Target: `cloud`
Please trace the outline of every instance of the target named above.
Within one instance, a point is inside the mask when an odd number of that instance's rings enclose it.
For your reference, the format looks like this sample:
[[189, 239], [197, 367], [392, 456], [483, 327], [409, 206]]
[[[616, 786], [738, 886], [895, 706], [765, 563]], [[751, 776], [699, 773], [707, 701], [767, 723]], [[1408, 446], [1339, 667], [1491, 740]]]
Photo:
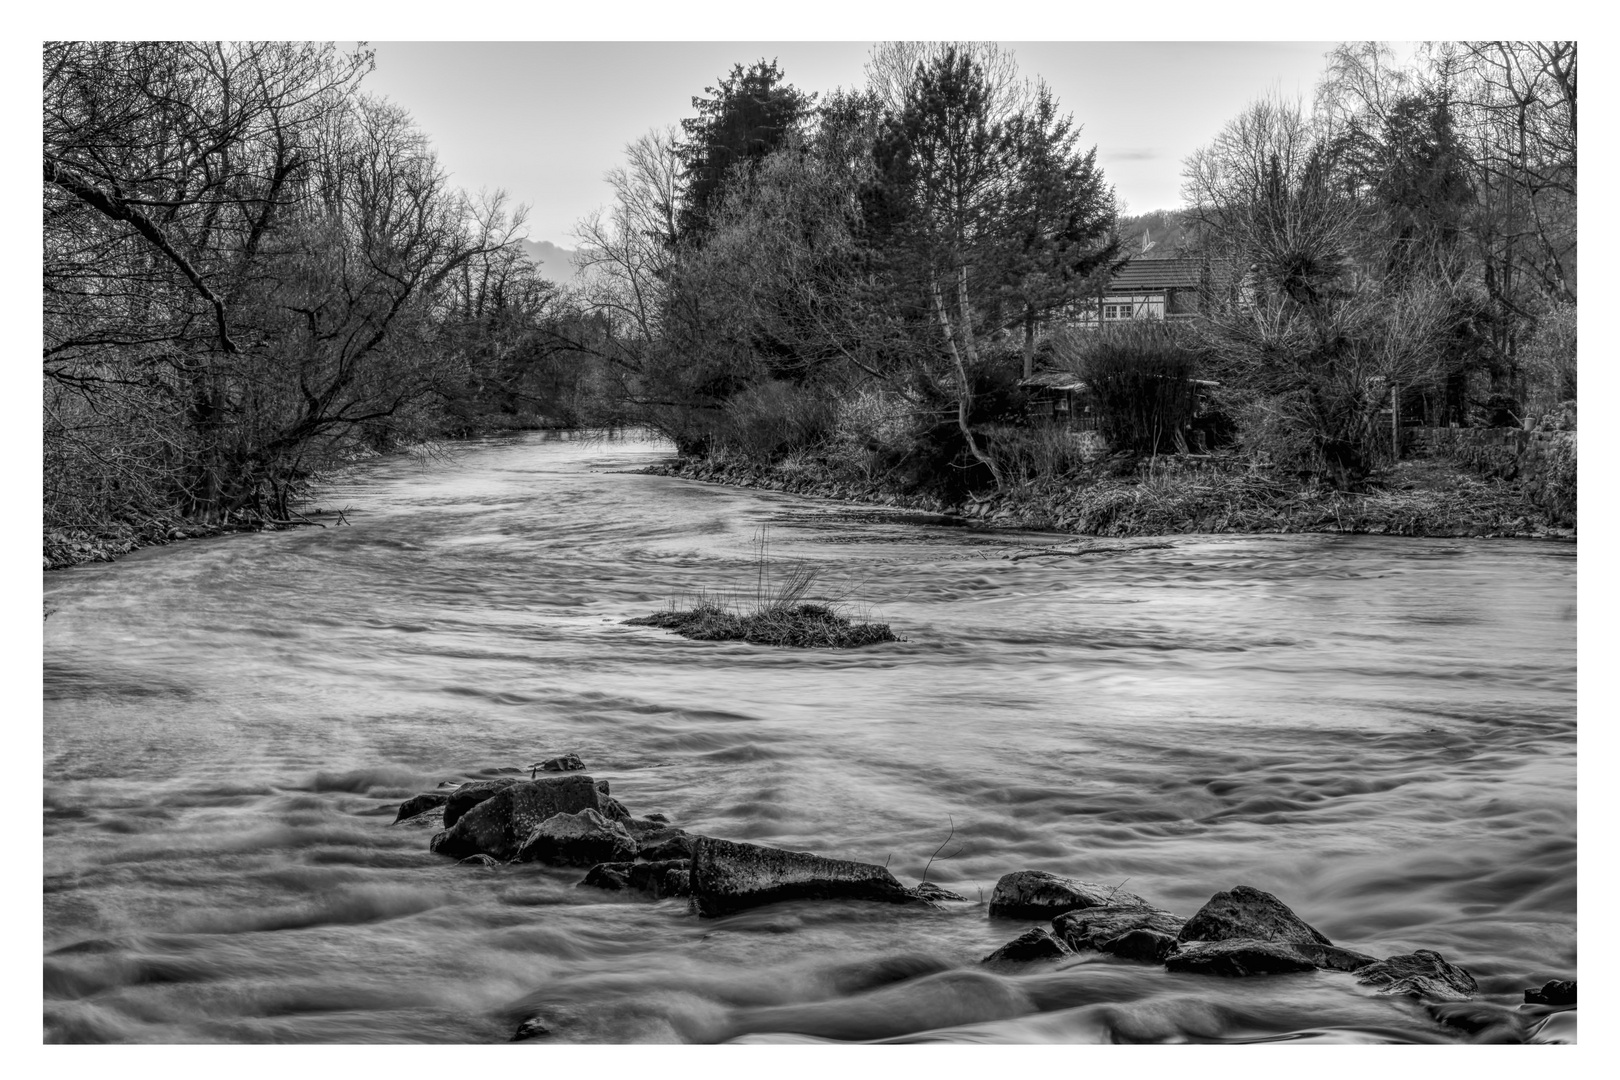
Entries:
[[1102, 156], [1106, 159], [1120, 161], [1142, 161], [1155, 160], [1163, 157], [1165, 152], [1161, 149], [1153, 148], [1127, 148], [1112, 150]]

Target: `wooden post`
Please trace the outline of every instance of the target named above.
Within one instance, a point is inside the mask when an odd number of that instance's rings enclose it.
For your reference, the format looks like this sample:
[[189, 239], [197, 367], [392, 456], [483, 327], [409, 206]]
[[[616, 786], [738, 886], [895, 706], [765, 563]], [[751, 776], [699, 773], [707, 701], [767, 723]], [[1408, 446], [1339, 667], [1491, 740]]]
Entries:
[[1400, 456], [1398, 427], [1399, 421], [1399, 389], [1397, 383], [1392, 382], [1392, 453], [1394, 461], [1398, 461]]

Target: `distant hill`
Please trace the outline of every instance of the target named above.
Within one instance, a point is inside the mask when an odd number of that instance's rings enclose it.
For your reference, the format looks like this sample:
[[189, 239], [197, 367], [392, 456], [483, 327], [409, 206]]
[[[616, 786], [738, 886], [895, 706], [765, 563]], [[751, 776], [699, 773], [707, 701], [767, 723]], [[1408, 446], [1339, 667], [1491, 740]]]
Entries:
[[1155, 210], [1143, 214], [1123, 216], [1119, 219], [1119, 232], [1123, 245], [1122, 253], [1141, 259], [1153, 259], [1183, 257], [1188, 254], [1185, 247], [1189, 239], [1180, 212], [1173, 210]]
[[524, 252], [539, 265], [541, 276], [559, 283], [566, 283], [578, 275], [573, 262], [574, 251], [560, 247], [547, 241], [534, 241], [525, 239], [520, 242]]

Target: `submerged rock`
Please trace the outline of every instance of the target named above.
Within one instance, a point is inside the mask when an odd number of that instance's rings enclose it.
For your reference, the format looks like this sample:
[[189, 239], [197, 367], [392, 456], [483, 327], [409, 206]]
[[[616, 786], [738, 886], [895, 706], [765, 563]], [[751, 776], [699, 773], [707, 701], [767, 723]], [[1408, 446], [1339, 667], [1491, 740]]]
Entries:
[[530, 833], [514, 857], [517, 862], [542, 862], [554, 865], [583, 866], [629, 859], [636, 855], [636, 843], [623, 826], [606, 818], [598, 810], [587, 808], [575, 813], [558, 813], [545, 818]]
[[983, 963], [1002, 961], [1029, 961], [1061, 958], [1071, 954], [1072, 950], [1062, 941], [1042, 927], [1034, 927], [999, 948], [984, 958]]
[[640, 862], [632, 864], [628, 881], [630, 888], [656, 899], [671, 897], [690, 897], [690, 875], [691, 861], [687, 859], [672, 859], [653, 862]]
[[521, 1022], [514, 1033], [508, 1041], [514, 1042], [549, 1036], [552, 1030], [538, 1017], [530, 1017]]
[[1554, 1006], [1570, 1006], [1576, 1004], [1576, 982], [1572, 980], [1550, 980], [1539, 989], [1527, 988], [1524, 992], [1524, 1003]]
[[671, 859], [651, 862], [637, 862], [623, 861], [593, 865], [578, 887], [592, 887], [612, 891], [637, 891], [654, 899], [689, 896], [690, 859]]
[[1328, 938], [1301, 920], [1285, 905], [1273, 895], [1241, 884], [1230, 891], [1217, 893], [1185, 923], [1178, 936], [1181, 942], [1251, 939], [1266, 942], [1313, 942], [1323, 945], [1333, 945]]
[[1211, 941], [1181, 942], [1174, 953], [1165, 958], [1165, 966], [1170, 971], [1238, 977], [1287, 973], [1316, 970], [1316, 964], [1289, 943], [1236, 938]]
[[1110, 905], [1121, 906], [1147, 906], [1142, 898], [1113, 886], [1083, 882], [1040, 871], [1025, 870], [1007, 874], [1000, 878], [990, 900], [988, 914], [992, 917], [1023, 919], [1052, 919], [1070, 910]]
[[967, 902], [967, 898], [956, 893], [945, 889], [933, 883], [924, 882], [910, 889], [911, 894], [918, 899], [930, 902]]
[[1469, 1001], [1461, 1002], [1451, 1001], [1426, 1003], [1425, 1010], [1437, 1023], [1457, 1029], [1469, 1035], [1471, 1043], [1523, 1043], [1533, 1020], [1531, 1016], [1513, 1007], [1485, 1002]]
[[475, 854], [459, 860], [457, 865], [492, 867], [501, 865], [496, 859], [488, 855], [482, 854]]
[[628, 876], [630, 867], [635, 863], [628, 861], [599, 863], [590, 867], [584, 879], [577, 884], [576, 888], [596, 888], [608, 891], [622, 891], [628, 888]]
[[1390, 957], [1356, 970], [1357, 983], [1376, 986], [1380, 995], [1414, 997], [1437, 1001], [1462, 1001], [1471, 998], [1477, 990], [1477, 983], [1468, 972], [1448, 962], [1438, 953], [1431, 950], [1418, 950], [1412, 953]]
[[771, 903], [801, 899], [849, 899], [901, 903], [917, 902], [915, 897], [882, 866], [705, 837], [699, 837], [694, 847], [690, 873], [691, 909], [701, 917], [714, 917]]
[[449, 794], [445, 792], [431, 792], [417, 795], [401, 804], [398, 810], [394, 824], [415, 817], [446, 804], [449, 798]]
[[448, 796], [445, 804], [444, 825], [447, 829], [455, 825], [462, 815], [473, 807], [520, 782], [514, 778], [500, 778], [474, 781], [457, 786]]
[[600, 795], [589, 775], [577, 774], [513, 783], [475, 804], [454, 822], [453, 826], [433, 837], [430, 847], [433, 852], [456, 858], [482, 853], [504, 861], [512, 859], [541, 822], [557, 814], [572, 814], [588, 809], [600, 813]]
[[534, 763], [529, 768], [532, 780], [539, 771], [558, 772], [584, 770], [586, 765], [577, 753], [569, 753]]

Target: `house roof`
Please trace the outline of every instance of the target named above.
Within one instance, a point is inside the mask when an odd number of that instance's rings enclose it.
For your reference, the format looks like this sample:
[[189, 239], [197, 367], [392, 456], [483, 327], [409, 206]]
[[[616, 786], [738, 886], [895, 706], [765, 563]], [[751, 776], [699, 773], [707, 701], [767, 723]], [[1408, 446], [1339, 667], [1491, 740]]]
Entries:
[[1031, 376], [1020, 381], [1019, 386], [1036, 387], [1055, 390], [1080, 390], [1086, 388], [1084, 383], [1074, 372], [1057, 370], [1035, 371]]
[[1175, 258], [1157, 259], [1135, 258], [1118, 270], [1110, 277], [1109, 290], [1127, 292], [1171, 288], [1195, 288], [1199, 286], [1204, 264], [1203, 260], [1194, 258]]

